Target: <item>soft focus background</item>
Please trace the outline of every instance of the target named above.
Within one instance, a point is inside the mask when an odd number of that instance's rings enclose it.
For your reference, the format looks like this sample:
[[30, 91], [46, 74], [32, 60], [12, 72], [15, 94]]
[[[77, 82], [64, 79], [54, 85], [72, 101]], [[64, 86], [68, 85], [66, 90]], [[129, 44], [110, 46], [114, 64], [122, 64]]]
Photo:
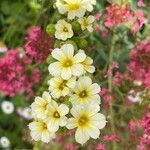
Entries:
[[[93, 80], [101, 85], [102, 89], [100, 93], [102, 101], [101, 108], [101, 112], [107, 116], [107, 126], [101, 132], [101, 137], [96, 140], [91, 140], [82, 147], [76, 143], [73, 137], [75, 131], [67, 132], [63, 129], [53, 142], [47, 144], [31, 141], [30, 133], [27, 125], [32, 120], [29, 106], [33, 101], [35, 95], [40, 95], [48, 87], [47, 82], [49, 78], [47, 69], [48, 65], [51, 60], [48, 56], [57, 43], [54, 38], [46, 33], [46, 26], [51, 23], [56, 23], [61, 17], [53, 7], [55, 0], [0, 0], [0, 109], [0, 149], [21, 150], [25, 149], [44, 150], [74, 150], [78, 149], [89, 150], [150, 150], [150, 1], [148, 0], [97, 0], [97, 4], [93, 14], [96, 19], [94, 27], [94, 32], [90, 35], [81, 40], [76, 41], [79, 47], [84, 49], [88, 44], [88, 48], [85, 53], [93, 58], [96, 71], [92, 76]], [[45, 40], [50, 41], [45, 44]]]

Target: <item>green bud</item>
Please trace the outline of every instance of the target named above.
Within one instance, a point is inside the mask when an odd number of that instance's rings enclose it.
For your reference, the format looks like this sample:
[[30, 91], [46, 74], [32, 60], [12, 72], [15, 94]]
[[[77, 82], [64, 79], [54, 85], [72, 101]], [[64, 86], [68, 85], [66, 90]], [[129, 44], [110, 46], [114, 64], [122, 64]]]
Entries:
[[52, 56], [50, 55], [49, 55], [46, 61], [49, 65], [50, 63], [54, 62], [54, 60]]
[[71, 23], [73, 31], [76, 33], [80, 32], [81, 30], [81, 26], [78, 21], [75, 21]]
[[75, 41], [77, 43], [78, 47], [78, 49], [85, 49], [86, 48], [88, 44], [87, 40], [86, 40], [82, 38], [76, 38]]
[[65, 42], [64, 41], [56, 40], [54, 46], [56, 48], [60, 48]]
[[49, 35], [54, 35], [55, 33], [55, 25], [53, 24], [49, 24], [48, 26], [47, 24], [46, 31]]

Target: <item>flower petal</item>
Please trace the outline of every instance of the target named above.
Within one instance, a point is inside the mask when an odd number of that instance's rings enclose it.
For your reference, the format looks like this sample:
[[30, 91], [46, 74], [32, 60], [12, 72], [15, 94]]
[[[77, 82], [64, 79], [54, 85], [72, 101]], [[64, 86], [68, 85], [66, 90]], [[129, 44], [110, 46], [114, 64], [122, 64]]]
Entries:
[[84, 72], [84, 70], [83, 65], [79, 64], [75, 64], [71, 69], [73, 75], [76, 76], [81, 76]]
[[104, 128], [106, 126], [107, 120], [106, 122], [106, 117], [102, 114], [100, 113], [95, 114], [93, 117], [92, 115], [92, 119], [91, 122], [92, 120], [92, 125], [96, 126], [100, 129]]
[[75, 118], [69, 118], [67, 122], [66, 128], [67, 127], [68, 129], [72, 129], [77, 127], [76, 121]]
[[59, 109], [61, 116], [63, 116], [67, 114], [68, 114], [69, 110], [69, 109], [65, 104], [61, 104], [59, 107]]
[[90, 87], [92, 90], [93, 94], [96, 94], [100, 92], [100, 86], [96, 83], [92, 84]]
[[73, 57], [74, 53], [74, 49], [73, 45], [69, 44], [64, 44], [61, 48], [61, 49], [65, 56], [69, 58], [72, 57]]
[[100, 133], [99, 129], [97, 127], [93, 126], [92, 126], [88, 129], [87, 130], [87, 131], [90, 137], [95, 138], [93, 139], [97, 139], [99, 137]]
[[72, 73], [70, 69], [71, 68], [63, 68], [62, 72], [61, 73], [61, 77], [65, 80], [69, 80], [67, 79], [71, 78]]
[[86, 56], [86, 54], [82, 52], [78, 52], [74, 57], [76, 63], [83, 62], [85, 60]]
[[89, 136], [87, 132], [81, 128], [79, 128], [76, 130], [75, 137], [76, 141], [81, 144], [83, 145], [87, 140], [89, 140], [90, 137]]
[[48, 68], [50, 74], [54, 76], [59, 76], [61, 73], [62, 68], [60, 63], [58, 62], [53, 62], [55, 63], [51, 63]]
[[48, 92], [44, 92], [42, 96], [43, 99], [49, 102], [51, 101], [51, 97], [49, 93]]
[[58, 48], [57, 48], [53, 50], [51, 54], [54, 59], [55, 57], [55, 59], [60, 61], [65, 57], [63, 52]]

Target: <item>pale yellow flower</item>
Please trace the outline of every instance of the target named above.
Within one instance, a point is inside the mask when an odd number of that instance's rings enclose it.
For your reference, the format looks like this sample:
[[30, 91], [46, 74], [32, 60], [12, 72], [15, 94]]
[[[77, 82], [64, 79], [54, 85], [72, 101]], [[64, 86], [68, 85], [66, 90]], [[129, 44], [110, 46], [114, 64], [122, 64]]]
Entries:
[[73, 36], [73, 32], [71, 24], [68, 23], [64, 20], [59, 20], [55, 26], [56, 30], [55, 35], [56, 38], [61, 40], [65, 40], [72, 37]]
[[87, 30], [86, 29], [90, 32], [93, 32], [93, 24], [95, 20], [94, 16], [89, 16], [86, 18], [87, 17], [79, 18], [78, 21], [81, 25], [81, 29], [83, 30]]
[[68, 95], [75, 86], [76, 82], [76, 77], [73, 77], [67, 80], [65, 80], [60, 77], [55, 77], [51, 79], [48, 81], [49, 86], [49, 90], [51, 93], [52, 97], [56, 98], [60, 98], [61, 96], [65, 97], [64, 96]]
[[85, 60], [86, 56], [85, 53], [79, 51], [75, 56], [74, 53], [74, 49], [73, 45], [69, 44], [65, 44], [60, 48], [61, 49], [57, 48], [52, 51], [52, 57], [59, 61], [50, 64], [48, 68], [51, 75], [56, 76], [60, 76], [65, 80], [67, 80], [73, 76], [82, 76], [80, 75], [84, 74], [84, 68], [82, 64], [81, 63]]
[[59, 13], [63, 14], [68, 13], [68, 19], [72, 19], [71, 20], [75, 18], [75, 17], [79, 17], [80, 18], [84, 16], [86, 12], [87, 11], [91, 12], [93, 9], [93, 5], [97, 4], [95, 2], [95, 0], [57, 0], [56, 2], [56, 6], [58, 9]]
[[29, 124], [29, 128], [31, 131], [31, 135], [32, 139], [34, 139], [36, 141], [40, 141], [40, 140], [46, 143], [50, 142], [51, 140], [51, 139], [55, 137], [55, 133], [48, 129], [46, 122], [45, 122], [41, 120], [37, 120], [39, 121], [34, 121]]
[[73, 105], [78, 105], [76, 104], [83, 105], [93, 102], [92, 103], [100, 104], [100, 96], [98, 94], [100, 91], [100, 87], [97, 83], [93, 83], [92, 85], [92, 81], [91, 78], [87, 76], [82, 76], [84, 77], [80, 77], [76, 84], [76, 85], [73, 91], [75, 93], [70, 97], [70, 101], [71, 101]]
[[67, 117], [64, 115], [68, 114], [69, 110], [69, 108], [64, 104], [62, 104], [58, 106], [58, 104], [54, 101], [52, 101], [50, 105], [49, 103], [49, 108], [46, 120], [48, 125], [49, 130], [51, 130], [55, 132], [59, 129], [59, 126], [63, 127], [64, 126], [67, 124]]
[[36, 98], [35, 96], [35, 100], [31, 105], [31, 112], [33, 117], [36, 118], [43, 119], [45, 118], [48, 111], [48, 105], [51, 101], [51, 97], [49, 93], [48, 92], [44, 92], [42, 96], [42, 97], [37, 96]]
[[91, 137], [91, 138], [95, 139], [99, 138], [100, 133], [100, 129], [104, 128], [106, 124], [106, 120], [104, 115], [100, 113], [98, 113], [100, 109], [99, 105], [93, 104], [91, 105], [85, 105], [83, 106], [79, 105], [75, 106], [71, 109], [71, 113], [73, 116], [73, 118], [69, 118], [66, 127], [69, 129], [77, 128], [76, 132], [75, 133], [75, 138], [78, 143], [83, 144]]

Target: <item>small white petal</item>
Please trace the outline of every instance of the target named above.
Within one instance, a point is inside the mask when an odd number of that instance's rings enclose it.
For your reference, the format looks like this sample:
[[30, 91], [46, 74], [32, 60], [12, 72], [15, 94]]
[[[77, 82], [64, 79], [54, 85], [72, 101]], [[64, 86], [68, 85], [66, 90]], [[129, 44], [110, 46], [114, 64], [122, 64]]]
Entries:
[[55, 63], [51, 63], [48, 68], [50, 74], [54, 76], [59, 76], [61, 73], [61, 64], [58, 62], [53, 62]]
[[61, 72], [61, 76], [64, 80], [68, 80], [70, 77], [71, 79], [72, 73], [70, 68], [63, 68], [63, 70]]
[[96, 83], [92, 84], [90, 87], [92, 90], [93, 94], [96, 94], [100, 92], [100, 86]]
[[93, 139], [97, 139], [99, 137], [100, 133], [99, 129], [97, 127], [91, 126], [90, 129], [87, 130], [88, 133], [90, 137], [95, 138]]
[[51, 54], [53, 57], [54, 58], [57, 60], [61, 61], [64, 57], [65, 57], [63, 53], [60, 49], [57, 48], [53, 50]]
[[65, 56], [69, 57], [67, 58], [73, 57], [74, 53], [74, 49], [73, 45], [69, 44], [64, 44], [61, 48], [62, 52], [66, 55]]
[[86, 54], [82, 52], [79, 52], [74, 56], [75, 62], [79, 63], [77, 62], [83, 62], [85, 60], [86, 56]]
[[79, 128], [76, 130], [75, 137], [76, 141], [79, 143], [83, 145], [87, 140], [89, 140], [90, 137], [89, 136], [87, 132], [84, 132], [86, 131], [81, 129], [81, 128]]
[[69, 118], [66, 126], [68, 129], [72, 129], [77, 127], [76, 120], [73, 118]]
[[71, 69], [73, 75], [76, 76], [81, 76], [84, 72], [84, 70], [83, 65], [79, 64], [75, 64]]
[[69, 109], [65, 104], [61, 104], [59, 107], [60, 114], [63, 116], [64, 115], [68, 114], [69, 110]]

